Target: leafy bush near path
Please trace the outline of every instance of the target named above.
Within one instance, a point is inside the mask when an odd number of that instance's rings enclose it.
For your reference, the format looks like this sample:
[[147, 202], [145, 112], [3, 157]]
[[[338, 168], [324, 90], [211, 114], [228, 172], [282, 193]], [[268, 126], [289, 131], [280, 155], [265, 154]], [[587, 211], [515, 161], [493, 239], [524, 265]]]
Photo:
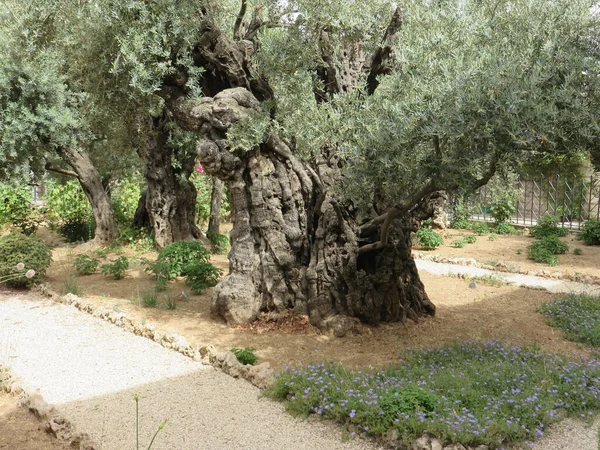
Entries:
[[546, 318], [549, 325], [556, 327], [564, 331], [566, 339], [577, 342], [581, 342], [596, 347], [600, 347], [600, 298], [594, 296], [570, 294], [556, 299], [543, 305], [539, 310]]
[[[5, 283], [10, 286], [15, 287], [28, 287], [39, 281], [51, 264], [52, 258], [50, 249], [39, 238], [18, 233], [12, 233], [0, 237], [0, 279], [11, 276]], [[18, 264], [23, 264], [23, 268], [19, 270], [23, 276], [13, 277], [13, 275]], [[30, 271], [35, 271], [32, 275]]]
[[418, 244], [422, 249], [427, 250], [432, 250], [442, 245], [443, 244], [443, 240], [442, 236], [438, 233], [428, 228], [421, 228], [416, 232], [416, 237]]
[[321, 363], [283, 371], [267, 392], [267, 396], [286, 401], [286, 409], [296, 415], [316, 414], [381, 437], [394, 428], [399, 432], [402, 440], [407, 443], [427, 430], [448, 442], [457, 442], [471, 446], [483, 444], [496, 448], [511, 442], [523, 441], [544, 435], [547, 425], [567, 415], [588, 417], [600, 409], [600, 361], [576, 361], [544, 353], [533, 347], [507, 346], [493, 340], [485, 343], [472, 342], [445, 346], [441, 348], [408, 352], [398, 363], [387, 368], [372, 371], [350, 370], [336, 364]]
[[539, 220], [538, 218], [537, 224], [530, 229], [530, 233], [534, 238], [541, 239], [550, 236], [555, 236], [562, 237], [567, 236], [569, 232], [566, 228], [559, 226], [559, 221], [558, 217], [549, 214], [545, 214]]
[[568, 245], [560, 240], [556, 235], [549, 235], [543, 238], [535, 240], [532, 244], [528, 246], [528, 258], [538, 262], [552, 266], [558, 265], [559, 261], [555, 255], [567, 253], [568, 249]]
[[594, 220], [589, 220], [583, 223], [583, 228], [581, 234], [581, 238], [586, 245], [600, 245], [600, 221]]

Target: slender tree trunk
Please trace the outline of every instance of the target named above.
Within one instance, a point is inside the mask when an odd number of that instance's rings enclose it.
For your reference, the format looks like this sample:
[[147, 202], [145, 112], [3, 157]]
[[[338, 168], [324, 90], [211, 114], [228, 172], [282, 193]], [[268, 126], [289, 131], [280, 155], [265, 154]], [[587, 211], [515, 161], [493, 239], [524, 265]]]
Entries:
[[211, 195], [210, 216], [209, 215], [208, 231], [220, 234], [220, 226], [221, 206], [225, 188], [223, 181], [213, 176], [213, 186]]
[[[357, 320], [377, 324], [382, 321], [398, 321], [435, 313], [435, 308], [426, 295], [411, 254], [412, 219], [408, 217], [396, 221], [387, 246], [380, 250], [359, 255], [359, 248], [377, 240], [379, 235], [363, 235], [351, 206], [343, 203], [337, 189], [341, 179], [340, 164], [333, 152], [323, 151], [317, 160], [310, 163], [298, 159], [287, 144], [273, 134], [257, 149], [247, 152], [229, 152], [224, 137], [228, 127], [245, 118], [258, 103], [251, 93], [242, 88], [224, 90], [213, 98], [189, 103], [184, 100], [171, 106], [184, 125], [200, 131], [202, 137], [198, 145], [198, 155], [207, 173], [223, 179], [230, 193], [233, 228], [231, 233], [230, 272], [213, 291], [212, 310], [233, 325], [252, 321], [262, 311], [293, 311], [309, 315], [312, 324], [341, 337], [353, 328]], [[199, 123], [195, 122], [197, 117], [205, 118]], [[218, 114], [218, 121], [212, 118]]]
[[112, 241], [115, 237], [116, 229], [114, 213], [110, 200], [103, 186], [101, 177], [87, 153], [83, 151], [79, 151], [75, 149], [62, 149], [61, 154], [62, 158], [71, 166], [91, 205], [95, 222], [95, 241], [103, 245]]
[[154, 239], [156, 247], [160, 249], [174, 242], [182, 240], [193, 240], [203, 238], [202, 231], [196, 226], [195, 213], [196, 190], [189, 178], [193, 170], [195, 155], [181, 162], [181, 167], [176, 169], [172, 164], [172, 159], [174, 151], [167, 143], [168, 134], [163, 118], [153, 119], [153, 130], [150, 136], [143, 156], [145, 165], [145, 177], [147, 182], [146, 201], [146, 207], [151, 227], [154, 232]]

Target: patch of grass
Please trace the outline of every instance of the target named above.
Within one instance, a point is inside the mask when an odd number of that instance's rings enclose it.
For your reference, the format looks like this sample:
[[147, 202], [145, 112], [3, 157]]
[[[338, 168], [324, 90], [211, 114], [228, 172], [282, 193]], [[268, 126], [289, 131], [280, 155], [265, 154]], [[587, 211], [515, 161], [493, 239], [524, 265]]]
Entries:
[[76, 295], [80, 295], [81, 293], [80, 287], [79, 287], [77, 278], [74, 276], [68, 276], [63, 282], [61, 286], [61, 295], [65, 295], [69, 293]]
[[165, 308], [169, 310], [175, 310], [177, 307], [177, 302], [175, 298], [168, 296], [166, 297], [164, 304], [165, 304]]
[[543, 353], [535, 347], [506, 346], [493, 341], [484, 343], [471, 342], [446, 346], [441, 348], [408, 352], [398, 363], [387, 368], [370, 371], [350, 370], [336, 364], [321, 363], [283, 371], [267, 392], [267, 396], [286, 401], [286, 409], [296, 415], [316, 414], [381, 437], [393, 429], [397, 430], [406, 445], [426, 430], [440, 437], [442, 441], [459, 442], [468, 446], [487, 445], [497, 448], [512, 442], [519, 442], [543, 435], [548, 425], [566, 415], [589, 417], [600, 408], [600, 398], [597, 394], [600, 374], [600, 361], [581, 362]]
[[158, 293], [154, 290], [150, 291], [142, 291], [140, 294], [140, 304], [145, 308], [154, 308], [158, 306], [159, 300]]
[[499, 235], [506, 235], [515, 234], [515, 230], [514, 226], [511, 225], [506, 222], [499, 222], [494, 228], [494, 232]]
[[573, 250], [573, 254], [579, 256], [583, 254], [582, 250], [579, 248], [574, 248]]
[[469, 278], [468, 280], [496, 287], [505, 286], [511, 284], [511, 283], [500, 276], [496, 275], [480, 275], [482, 276], [477, 276]]
[[564, 331], [566, 339], [596, 347], [600, 347], [600, 298], [587, 295], [583, 295], [569, 294], [546, 303], [540, 307], [540, 311], [545, 317], [549, 325], [560, 329]]
[[496, 241], [498, 236], [495, 234], [490, 234], [490, 236], [488, 238], [489, 241]]
[[240, 348], [232, 348], [231, 351], [236, 357], [239, 362], [246, 365], [254, 365], [258, 361], [258, 357], [254, 353], [255, 349], [253, 348], [247, 347], [242, 349]]

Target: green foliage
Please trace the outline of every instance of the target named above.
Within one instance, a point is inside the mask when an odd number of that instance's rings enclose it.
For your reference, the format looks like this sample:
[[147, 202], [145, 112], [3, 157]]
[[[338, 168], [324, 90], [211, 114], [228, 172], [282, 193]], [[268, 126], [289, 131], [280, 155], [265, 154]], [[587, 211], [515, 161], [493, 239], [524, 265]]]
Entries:
[[462, 248], [466, 246], [467, 244], [466, 240], [462, 239], [458, 240], [456, 240], [451, 242], [451, 246], [457, 248]]
[[569, 294], [565, 296], [557, 298], [541, 306], [540, 311], [546, 318], [549, 324], [564, 331], [566, 339], [577, 342], [581, 342], [594, 347], [600, 347], [600, 299], [594, 296], [586, 295]]
[[267, 391], [266, 395], [286, 402], [286, 409], [296, 415], [315, 414], [382, 438], [392, 430], [398, 431], [402, 445], [408, 446], [427, 429], [443, 442], [459, 442], [466, 446], [512, 447], [516, 443], [542, 435], [549, 425], [565, 415], [589, 417], [600, 408], [595, 380], [600, 374], [599, 361], [575, 360], [543, 352], [532, 346], [524, 347], [491, 341], [458, 343], [437, 348], [406, 352], [400, 360], [386, 368], [371, 370], [352, 370], [337, 364], [313, 363], [297, 368], [286, 368]]
[[468, 207], [464, 196], [459, 196], [456, 201], [453, 205], [452, 212], [452, 220], [450, 226], [455, 229], [468, 229], [470, 224], [469, 219], [472, 213], [471, 208]]
[[438, 233], [428, 228], [422, 228], [417, 231], [416, 236], [417, 242], [420, 247], [425, 250], [433, 250], [443, 244], [443, 240], [442, 236]]
[[[491, 215], [498, 225], [510, 219], [512, 215], [516, 212], [516, 208], [520, 192], [505, 188], [500, 190], [495, 190], [492, 192], [493, 198], [490, 207]], [[500, 234], [511, 234], [509, 233], [497, 233]]]
[[178, 241], [167, 246], [160, 250], [156, 262], [165, 264], [160, 266], [161, 273], [166, 272], [169, 279], [173, 279], [179, 276], [187, 275], [186, 266], [191, 263], [210, 263], [210, 252], [205, 248], [203, 244], [197, 241]]
[[125, 228], [120, 229], [119, 234], [113, 245], [119, 246], [124, 245], [136, 249], [136, 251], [143, 253], [148, 252], [154, 249], [154, 243], [152, 233], [145, 228], [136, 228], [129, 224], [124, 227]]
[[139, 199], [141, 194], [139, 177], [133, 175], [117, 181], [112, 188], [111, 193], [111, 201], [115, 214], [115, 219], [122, 224], [129, 224], [132, 220], [138, 204]]
[[219, 281], [222, 274], [222, 270], [217, 268], [207, 261], [193, 261], [186, 264], [183, 271], [186, 276], [186, 282], [190, 287], [191, 292], [196, 293], [200, 293], [206, 289], [215, 286]]
[[489, 226], [484, 222], [475, 222], [471, 224], [466, 228], [470, 228], [473, 232], [479, 236], [481, 236], [489, 233], [490, 231]]
[[470, 244], [475, 243], [477, 239], [476, 236], [470, 235], [468, 235], [463, 238], [463, 239], [465, 242]]
[[532, 244], [528, 246], [528, 257], [534, 261], [553, 266], [557, 265], [559, 261], [555, 255], [560, 254], [565, 254], [568, 250], [568, 245], [560, 240], [556, 235], [549, 235], [541, 239], [535, 240]]
[[459, 219], [451, 223], [451, 228], [456, 229], [469, 229], [470, 225], [470, 223], [468, 220], [464, 219]]
[[0, 184], [0, 224], [8, 223], [20, 228], [24, 234], [34, 234], [39, 224], [40, 219], [38, 215], [31, 205], [33, 199], [31, 187], [22, 185], [16, 185]]
[[581, 238], [585, 245], [600, 245], [600, 221], [594, 220], [589, 220], [583, 223], [583, 228], [581, 234]]
[[103, 264], [101, 267], [102, 274], [105, 276], [112, 276], [116, 280], [120, 280], [124, 278], [126, 270], [129, 268], [129, 262], [128, 258], [124, 256], [120, 256], [115, 262], [108, 264]]
[[86, 241], [93, 238], [95, 229], [91, 207], [88, 200], [79, 183], [74, 180], [70, 180], [63, 184], [49, 185], [49, 190], [46, 195], [47, 202], [44, 208], [45, 214], [51, 226], [55, 226], [60, 235], [64, 237], [67, 242], [73, 242]]
[[207, 237], [212, 244], [214, 253], [219, 254], [225, 254], [229, 251], [230, 247], [229, 237], [225, 235], [216, 233], [210, 229], [206, 234]]
[[549, 236], [554, 236], [563, 237], [568, 235], [568, 231], [566, 228], [559, 226], [559, 220], [557, 216], [552, 215], [548, 214], [544, 214], [543, 216], [539, 218], [536, 225], [530, 228], [530, 234], [534, 237], [540, 239]]
[[490, 234], [490, 236], [488, 238], [489, 241], [493, 241], [497, 240], [498, 236], [499, 235], [494, 234]]
[[245, 348], [232, 348], [231, 351], [236, 357], [239, 362], [245, 365], [254, 365], [258, 361], [258, 357], [254, 353], [255, 349], [247, 347]]
[[[8, 285], [14, 287], [28, 287], [35, 283], [39, 282], [51, 263], [52, 259], [50, 249], [40, 240], [35, 237], [17, 233], [11, 233], [0, 237], [0, 281], [8, 276], [12, 277], [8, 280], [3, 281]], [[20, 276], [16, 277], [11, 276], [16, 272], [15, 268], [21, 263], [24, 265], [23, 269], [17, 270]]]
[[574, 248], [573, 250], [573, 254], [579, 256], [583, 254], [582, 250], [579, 248]]
[[[136, 405], [136, 450], [140, 450], [139, 437], [139, 395], [135, 393], [134, 398]], [[163, 430], [167, 423], [167, 419], [165, 419], [158, 427], [151, 440], [146, 450], [151, 450], [154, 442], [159, 432]]]
[[74, 265], [78, 274], [83, 275], [89, 275], [95, 273], [100, 263], [101, 262], [97, 259], [84, 254], [80, 254], [75, 257], [74, 261]]
[[494, 228], [494, 233], [498, 234], [499, 235], [506, 235], [515, 234], [515, 227], [505, 222], [499, 222]]

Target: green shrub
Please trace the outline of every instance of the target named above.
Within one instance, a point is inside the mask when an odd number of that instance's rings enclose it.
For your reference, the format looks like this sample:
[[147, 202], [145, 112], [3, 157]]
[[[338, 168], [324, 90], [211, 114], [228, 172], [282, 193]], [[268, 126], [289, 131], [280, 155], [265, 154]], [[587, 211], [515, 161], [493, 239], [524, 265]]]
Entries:
[[203, 244], [197, 241], [181, 241], [170, 244], [159, 251], [156, 263], [165, 263], [161, 268], [167, 275], [169, 279], [173, 279], [179, 276], [186, 275], [184, 269], [190, 262], [210, 262], [210, 252], [205, 248]]
[[462, 248], [466, 246], [467, 242], [463, 239], [459, 240], [456, 240], [451, 242], [451, 246], [457, 248]]
[[515, 212], [519, 196], [519, 192], [511, 189], [504, 189], [493, 194], [494, 197], [490, 206], [490, 212], [496, 223], [499, 224], [510, 219]]
[[494, 232], [499, 235], [507, 235], [514, 234], [515, 232], [515, 228], [511, 225], [505, 222], [499, 222], [494, 228]]
[[476, 242], [477, 240], [476, 236], [470, 235], [468, 235], [463, 238], [465, 242], [471, 244]]
[[534, 261], [553, 266], [557, 265], [559, 261], [555, 255], [560, 254], [565, 254], [568, 250], [568, 245], [558, 239], [558, 237], [554, 235], [550, 235], [542, 239], [536, 240], [528, 247], [528, 257]]
[[459, 219], [451, 223], [451, 228], [456, 229], [469, 229], [470, 227], [470, 223], [468, 220], [464, 219]]
[[115, 214], [115, 219], [122, 224], [127, 224], [131, 223], [138, 205], [141, 194], [139, 177], [131, 176], [117, 181], [112, 188], [111, 193], [111, 201]]
[[75, 257], [74, 263], [77, 273], [81, 275], [89, 275], [95, 273], [100, 263], [100, 261], [87, 255], [80, 254]]
[[[0, 280], [6, 279], [6, 277], [11, 276], [9, 280], [3, 281], [8, 285], [14, 287], [28, 287], [35, 283], [39, 282], [42, 276], [44, 275], [52, 260], [50, 249], [40, 240], [35, 237], [17, 233], [12, 233], [0, 237]], [[22, 275], [11, 277], [17, 272], [16, 268], [18, 264], [23, 264], [23, 268], [17, 270]]]
[[51, 225], [57, 229], [58, 233], [70, 242], [86, 241], [93, 238], [94, 229], [95, 229], [91, 207], [88, 200], [79, 183], [73, 180], [70, 180], [64, 184], [52, 186], [46, 196], [47, 202], [44, 208], [45, 213]]
[[129, 268], [129, 262], [126, 256], [120, 256], [114, 263], [108, 264], [104, 264], [101, 266], [102, 274], [106, 276], [113, 276], [115, 280], [120, 280], [124, 278], [126, 270]]
[[497, 240], [497, 237], [499, 237], [495, 234], [491, 234], [488, 238], [489, 241], [493, 241]]
[[563, 237], [569, 234], [567, 229], [563, 227], [559, 226], [559, 220], [557, 216], [552, 215], [548, 214], [544, 214], [543, 216], [538, 219], [537, 224], [530, 229], [530, 234], [534, 237], [540, 239], [549, 236], [554, 236]]
[[583, 223], [583, 228], [581, 234], [581, 238], [585, 245], [600, 245], [600, 221], [594, 220], [589, 220]]
[[202, 261], [194, 261], [187, 264], [184, 268], [184, 272], [186, 275], [186, 282], [190, 287], [191, 292], [196, 293], [200, 293], [206, 289], [215, 286], [219, 281], [222, 274], [222, 270], [215, 267], [210, 262]]
[[165, 300], [165, 308], [169, 310], [175, 310], [177, 307], [177, 301], [175, 298], [171, 297], [168, 296]]
[[470, 229], [476, 234], [480, 236], [487, 234], [491, 231], [490, 230], [487, 224], [483, 222], [475, 222], [471, 224], [470, 225]]
[[573, 250], [573, 254], [578, 256], [582, 255], [583, 252], [582, 251], [580, 248], [574, 248]]
[[421, 228], [416, 232], [416, 237], [418, 244], [422, 249], [427, 250], [432, 250], [442, 245], [443, 244], [443, 240], [442, 236], [438, 233], [430, 229], [426, 228]]
[[258, 361], [258, 357], [254, 353], [255, 349], [247, 347], [242, 349], [238, 348], [232, 348], [231, 351], [236, 357], [239, 362], [245, 365], [254, 365]]
[[208, 231], [206, 234], [207, 237], [212, 244], [214, 253], [219, 254], [225, 254], [229, 251], [230, 247], [229, 237], [225, 235], [217, 233], [213, 231]]
[[23, 233], [29, 235], [35, 233], [40, 222], [40, 218], [36, 211], [31, 205], [33, 198], [32, 192], [30, 186], [19, 186], [0, 184], [0, 224], [10, 223], [14, 226], [21, 228]]
[[93, 220], [82, 221], [77, 219], [69, 219], [60, 224], [57, 229], [58, 233], [64, 238], [66, 242], [85, 242], [94, 238], [95, 232], [95, 224]]
[[114, 243], [114, 245], [119, 246], [125, 245], [135, 249], [139, 252], [147, 252], [154, 249], [154, 241], [151, 232], [145, 228], [138, 228], [128, 225], [121, 229], [117, 238]]

